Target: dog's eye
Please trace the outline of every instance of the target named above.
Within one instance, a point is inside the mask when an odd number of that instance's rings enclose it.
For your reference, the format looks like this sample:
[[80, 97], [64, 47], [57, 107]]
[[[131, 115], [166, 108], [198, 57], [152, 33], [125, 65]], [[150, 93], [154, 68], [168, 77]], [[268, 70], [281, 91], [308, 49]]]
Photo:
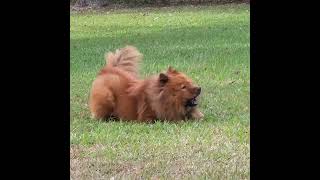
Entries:
[[187, 87], [184, 85], [182, 85], [181, 89], [185, 89]]

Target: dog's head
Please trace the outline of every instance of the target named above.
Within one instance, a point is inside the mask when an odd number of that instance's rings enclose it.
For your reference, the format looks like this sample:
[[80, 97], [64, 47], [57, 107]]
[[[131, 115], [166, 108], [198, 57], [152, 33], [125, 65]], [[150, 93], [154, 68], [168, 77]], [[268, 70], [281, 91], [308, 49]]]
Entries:
[[159, 85], [163, 95], [166, 97], [168, 97], [177, 103], [187, 108], [189, 107], [193, 107], [197, 106], [197, 97], [200, 95], [201, 91], [201, 87], [198, 86], [193, 83], [191, 79], [184, 74], [180, 72], [179, 72], [171, 67], [169, 67], [166, 73], [160, 73], [159, 78]]

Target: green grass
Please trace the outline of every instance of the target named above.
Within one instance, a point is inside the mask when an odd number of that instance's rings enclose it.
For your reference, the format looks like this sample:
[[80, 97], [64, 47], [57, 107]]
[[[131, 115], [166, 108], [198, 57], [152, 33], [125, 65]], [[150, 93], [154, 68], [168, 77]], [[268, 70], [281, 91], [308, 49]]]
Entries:
[[[71, 179], [108, 179], [112, 177], [130, 179], [140, 178], [147, 179], [153, 178], [168, 179], [249, 179], [249, 167], [250, 151], [249, 147], [250, 119], [249, 88], [250, 84], [249, 21], [249, 6], [241, 4], [201, 7], [190, 7], [135, 9], [116, 10], [107, 12], [72, 13], [70, 30], [71, 36], [71, 100]], [[105, 64], [104, 57], [105, 52], [114, 50], [129, 44], [136, 46], [144, 55], [141, 73], [143, 77], [160, 72], [170, 65], [185, 73], [201, 86], [203, 91], [199, 107], [206, 116], [202, 122], [169, 123], [140, 124], [121, 122], [99, 122], [91, 120], [87, 104], [88, 96], [91, 84], [100, 68]]]

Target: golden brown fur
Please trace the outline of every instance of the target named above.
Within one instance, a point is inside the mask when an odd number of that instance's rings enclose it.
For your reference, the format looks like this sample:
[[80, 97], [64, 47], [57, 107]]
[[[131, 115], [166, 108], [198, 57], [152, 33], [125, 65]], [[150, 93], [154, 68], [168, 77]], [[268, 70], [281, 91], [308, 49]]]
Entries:
[[184, 74], [173, 69], [169, 68], [166, 73], [161, 73], [143, 80], [138, 80], [138, 64], [141, 60], [142, 56], [135, 47], [127, 46], [113, 53], [108, 53], [106, 57], [107, 65], [102, 69], [93, 83], [90, 95], [89, 104], [90, 110], [93, 118], [100, 119], [112, 116], [120, 118], [124, 120], [130, 120], [144, 122], [151, 122], [157, 119], [173, 121], [188, 119], [200, 119], [204, 115], [199, 111], [194, 103], [191, 103], [191, 99], [195, 100], [200, 93], [201, 89], [193, 84], [191, 79]]

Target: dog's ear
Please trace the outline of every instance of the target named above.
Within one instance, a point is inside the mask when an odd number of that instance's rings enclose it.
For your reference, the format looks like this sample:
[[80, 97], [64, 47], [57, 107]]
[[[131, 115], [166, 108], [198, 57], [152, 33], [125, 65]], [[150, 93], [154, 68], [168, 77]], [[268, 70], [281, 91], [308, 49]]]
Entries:
[[177, 70], [173, 69], [170, 65], [167, 71], [167, 73], [169, 73], [173, 74], [177, 73]]
[[159, 78], [159, 80], [161, 84], [166, 84], [164, 83], [168, 82], [169, 79], [167, 75], [163, 73], [160, 73]]

